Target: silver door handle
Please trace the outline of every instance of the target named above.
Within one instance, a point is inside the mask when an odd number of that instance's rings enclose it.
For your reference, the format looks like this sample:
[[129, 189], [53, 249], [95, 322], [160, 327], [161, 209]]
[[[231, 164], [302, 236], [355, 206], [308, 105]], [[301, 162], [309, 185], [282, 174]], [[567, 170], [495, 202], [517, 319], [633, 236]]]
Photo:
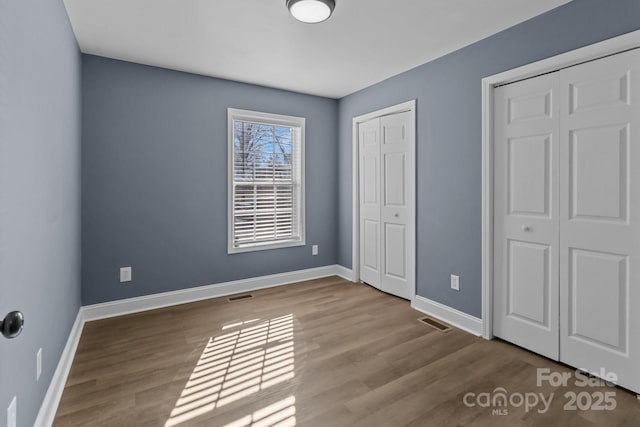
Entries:
[[532, 231], [532, 227], [528, 225], [522, 225], [521, 228], [523, 231], [528, 232]]

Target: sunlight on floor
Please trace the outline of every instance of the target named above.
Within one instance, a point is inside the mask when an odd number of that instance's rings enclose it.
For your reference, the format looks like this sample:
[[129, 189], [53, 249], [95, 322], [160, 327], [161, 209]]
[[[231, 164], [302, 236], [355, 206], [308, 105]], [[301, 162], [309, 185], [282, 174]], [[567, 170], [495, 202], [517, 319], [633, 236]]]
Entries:
[[266, 407], [231, 423], [225, 425], [224, 427], [292, 427], [296, 425], [296, 420], [295, 415], [296, 411], [295, 404], [295, 397], [291, 396], [287, 398]]
[[[164, 427], [172, 427], [293, 378], [294, 370], [293, 315], [288, 315], [268, 320], [254, 319], [223, 326], [224, 334], [210, 339], [166, 423]], [[295, 397], [291, 396], [286, 399], [275, 403], [231, 423], [227, 427], [295, 427]], [[242, 328], [233, 332], [233, 328]]]

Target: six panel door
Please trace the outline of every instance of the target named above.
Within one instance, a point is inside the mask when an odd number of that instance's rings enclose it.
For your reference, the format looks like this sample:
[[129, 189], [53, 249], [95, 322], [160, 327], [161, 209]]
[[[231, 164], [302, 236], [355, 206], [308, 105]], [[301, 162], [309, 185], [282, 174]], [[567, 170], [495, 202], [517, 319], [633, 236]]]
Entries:
[[560, 360], [590, 372], [616, 373], [620, 385], [640, 393], [640, 194], [640, 51], [635, 50], [566, 69], [560, 73], [561, 95], [560, 126], [561, 130], [560, 227], [560, 261], [561, 269], [560, 320], [561, 325]]
[[410, 300], [414, 294], [415, 242], [415, 230], [413, 225], [415, 172], [415, 166], [412, 154], [412, 145], [415, 137], [412, 122], [412, 112], [404, 112], [373, 119], [358, 125], [359, 148], [360, 264], [360, 279], [365, 282], [385, 292]]
[[558, 139], [557, 74], [544, 76], [496, 88], [494, 94], [495, 122], [494, 220], [494, 335], [556, 360], [559, 354], [558, 297]]
[[415, 252], [411, 245], [414, 232], [411, 228], [410, 216], [413, 209], [412, 197], [408, 197], [412, 192], [409, 186], [413, 185], [411, 168], [415, 165], [409, 155], [409, 146], [413, 137], [412, 129], [409, 127], [411, 112], [406, 112], [382, 117], [380, 121], [381, 133], [381, 182], [382, 186], [381, 203], [381, 233], [382, 261], [381, 290], [409, 300], [413, 295], [413, 283], [408, 270], [413, 263], [412, 258]]
[[601, 376], [616, 374], [619, 385], [640, 392], [640, 309], [640, 230], [640, 64], [640, 51], [633, 50], [494, 89], [494, 331], [495, 335], [549, 357]]
[[360, 217], [359, 221], [360, 227], [359, 233], [360, 243], [360, 272], [361, 280], [379, 289], [381, 285], [381, 272], [380, 268], [381, 260], [380, 249], [381, 245], [380, 230], [381, 203], [380, 198], [380, 119], [375, 119], [364, 123], [359, 124], [359, 190], [360, 200], [359, 207]]

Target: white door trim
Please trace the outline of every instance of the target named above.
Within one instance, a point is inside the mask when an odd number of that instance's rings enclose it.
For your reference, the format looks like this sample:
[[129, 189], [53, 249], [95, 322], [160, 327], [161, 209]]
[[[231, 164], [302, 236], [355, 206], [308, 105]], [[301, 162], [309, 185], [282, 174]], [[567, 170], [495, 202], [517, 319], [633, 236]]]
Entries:
[[523, 66], [497, 74], [482, 79], [482, 231], [482, 307], [483, 337], [487, 339], [493, 338], [493, 324], [492, 320], [493, 304], [493, 206], [493, 171], [494, 165], [493, 158], [494, 154], [493, 137], [493, 89], [497, 86], [533, 77], [632, 49], [640, 48], [640, 30], [638, 30], [588, 46]]
[[[416, 162], [415, 151], [417, 134], [416, 129], [416, 99], [408, 101], [352, 118], [352, 261], [353, 281], [356, 282], [360, 281], [359, 224], [359, 155], [358, 132], [358, 124], [380, 117], [405, 112], [411, 112], [412, 116], [414, 131], [414, 139], [410, 148], [410, 154]], [[414, 210], [411, 212], [409, 220], [413, 226], [413, 230], [416, 230], [416, 193], [414, 184], [414, 193], [407, 196], [414, 201]], [[410, 246], [415, 249], [416, 236], [414, 232]], [[414, 285], [416, 282], [415, 277], [415, 265], [413, 270], [408, 273], [412, 276]], [[414, 286], [412, 300], [415, 298], [415, 286]]]

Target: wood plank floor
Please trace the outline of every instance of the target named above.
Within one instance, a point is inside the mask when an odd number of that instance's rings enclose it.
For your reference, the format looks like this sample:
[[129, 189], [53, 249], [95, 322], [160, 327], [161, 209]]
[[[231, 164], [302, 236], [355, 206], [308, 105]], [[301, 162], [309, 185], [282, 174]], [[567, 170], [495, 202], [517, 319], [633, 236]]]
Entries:
[[[456, 329], [443, 333], [417, 321], [421, 314], [411, 309], [408, 302], [377, 291], [370, 287], [333, 277], [254, 292], [253, 298], [229, 302], [226, 297], [86, 323], [55, 419], [54, 426], [224, 426], [242, 427], [331, 426], [367, 427], [380, 426], [640, 426], [640, 400], [628, 390], [605, 387], [578, 387], [572, 369], [498, 340], [487, 341]], [[537, 368], [547, 368], [553, 373], [570, 373], [567, 386], [554, 387], [546, 381], [537, 387]], [[582, 393], [579, 405], [617, 406], [612, 410], [581, 409], [564, 410], [571, 403], [567, 393]], [[508, 399], [505, 406], [498, 398], [501, 386]], [[547, 411], [540, 399], [548, 400], [554, 394]], [[604, 404], [604, 393], [613, 393]], [[529, 409], [520, 399], [529, 400]]]

